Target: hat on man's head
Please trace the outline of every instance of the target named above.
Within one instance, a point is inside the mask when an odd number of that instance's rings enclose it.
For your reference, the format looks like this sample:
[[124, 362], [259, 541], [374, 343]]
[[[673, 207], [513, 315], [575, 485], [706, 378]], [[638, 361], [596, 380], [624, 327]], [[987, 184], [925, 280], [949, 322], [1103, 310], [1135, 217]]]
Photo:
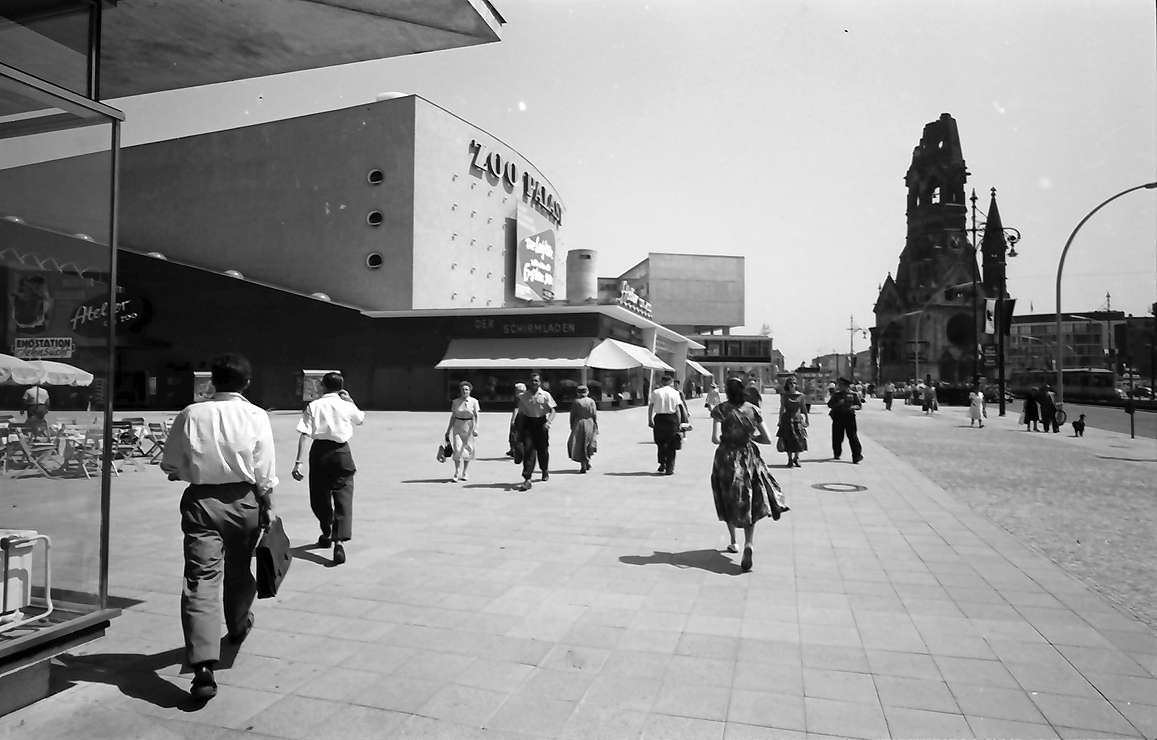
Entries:
[[836, 386], [835, 382], [829, 382], [827, 386], [828, 391], [829, 390], [833, 390]]
[[851, 386], [852, 382], [850, 379], [841, 377], [836, 380], [839, 384]]
[[579, 393], [584, 393], [589, 392], [589, 389], [587, 385], [579, 385], [575, 390]]

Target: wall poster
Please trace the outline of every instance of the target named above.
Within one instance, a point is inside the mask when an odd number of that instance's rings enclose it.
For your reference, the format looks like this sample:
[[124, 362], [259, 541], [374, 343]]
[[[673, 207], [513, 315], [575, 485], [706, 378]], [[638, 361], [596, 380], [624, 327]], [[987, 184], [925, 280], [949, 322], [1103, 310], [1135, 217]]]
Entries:
[[555, 227], [543, 216], [534, 210], [520, 204], [517, 209], [516, 234], [516, 243], [513, 280], [514, 298], [524, 301], [549, 302], [556, 298], [555, 278], [557, 262], [557, 244]]

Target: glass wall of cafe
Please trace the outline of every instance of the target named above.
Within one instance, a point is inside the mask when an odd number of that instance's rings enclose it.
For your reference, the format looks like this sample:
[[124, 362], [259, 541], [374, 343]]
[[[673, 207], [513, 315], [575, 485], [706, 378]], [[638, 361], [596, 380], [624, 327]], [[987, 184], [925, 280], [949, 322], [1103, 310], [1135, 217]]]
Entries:
[[[0, 607], [0, 714], [16, 707], [5, 700], [5, 680], [21, 680], [23, 704], [45, 695], [28, 686], [42, 680], [47, 691], [47, 656], [101, 634], [114, 612], [107, 610], [109, 497], [107, 430], [111, 405], [105, 392], [113, 359], [107, 308], [114, 292], [115, 195], [120, 113], [112, 109], [0, 63], [0, 286], [5, 294], [0, 306], [0, 439], [3, 467], [0, 476], [0, 547], [8, 551], [7, 589]], [[9, 29], [0, 18], [0, 41]], [[66, 183], [69, 196], [59, 194]]]

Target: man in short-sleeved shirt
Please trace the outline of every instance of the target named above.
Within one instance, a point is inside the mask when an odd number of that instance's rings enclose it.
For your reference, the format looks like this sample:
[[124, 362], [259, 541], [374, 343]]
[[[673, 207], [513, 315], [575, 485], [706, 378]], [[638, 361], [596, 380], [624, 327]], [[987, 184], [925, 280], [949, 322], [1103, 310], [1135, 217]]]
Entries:
[[46, 389], [38, 385], [34, 385], [27, 389], [22, 396], [22, 402], [27, 423], [36, 430], [47, 426], [46, 417], [49, 410], [50, 397]]
[[551, 394], [542, 388], [541, 376], [534, 372], [529, 378], [529, 388], [518, 401], [518, 414], [520, 418], [520, 436], [523, 458], [523, 482], [518, 489], [525, 491], [530, 490], [536, 459], [544, 482], [549, 480], [549, 429], [556, 413], [556, 403]]
[[262, 506], [271, 515], [270, 495], [277, 483], [272, 431], [267, 413], [241, 395], [253, 375], [249, 362], [241, 355], [227, 354], [214, 359], [211, 370], [215, 392], [211, 399], [190, 405], [177, 415], [167, 438], [160, 467], [171, 479], [189, 482], [180, 503], [184, 541], [184, 586], [180, 603], [188, 664], [195, 670], [191, 690], [192, 698], [204, 702], [218, 693], [212, 670], [220, 655], [220, 621], [223, 608], [230, 643], [241, 644], [253, 626], [252, 604], [257, 591], [250, 564], [260, 531]]
[[674, 475], [677, 441], [681, 433], [680, 409], [685, 410], [683, 398], [672, 384], [673, 378], [669, 375], [665, 375], [660, 378], [658, 386], [651, 392], [648, 407], [649, 425], [653, 431], [653, 438], [657, 448], [658, 474]]
[[356, 470], [348, 444], [354, 433], [354, 426], [364, 423], [365, 413], [359, 409], [345, 389], [343, 376], [337, 372], [328, 372], [320, 379], [325, 394], [308, 404], [296, 428], [300, 434], [296, 458], [292, 473], [295, 480], [302, 481], [301, 464], [306, 441], [312, 439], [309, 452], [309, 489], [311, 508], [319, 523], [321, 534], [317, 543], [319, 547], [334, 546], [333, 561], [339, 565], [347, 561], [343, 543], [352, 538], [352, 504], [354, 477]]

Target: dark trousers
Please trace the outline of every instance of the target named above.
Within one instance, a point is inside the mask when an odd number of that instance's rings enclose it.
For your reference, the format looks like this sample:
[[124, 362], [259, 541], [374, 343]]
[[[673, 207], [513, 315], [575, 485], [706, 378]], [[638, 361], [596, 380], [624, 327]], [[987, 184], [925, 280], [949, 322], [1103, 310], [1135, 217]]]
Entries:
[[181, 600], [181, 618], [185, 641], [187, 662], [191, 665], [217, 661], [220, 656], [220, 621], [222, 613], [222, 581], [224, 588], [223, 611], [228, 632], [239, 632], [244, 626], [256, 594], [256, 583], [251, 571], [251, 559], [259, 537], [259, 507], [254, 486], [248, 482], [217, 485], [190, 485], [180, 501], [181, 524], [184, 535], [184, 582]]
[[549, 429], [546, 425], [546, 417], [522, 417], [520, 423], [520, 440], [523, 458], [523, 478], [528, 481], [534, 472], [536, 459], [541, 473], [547, 474], [549, 463]]
[[839, 457], [842, 453], [842, 446], [845, 434], [854, 459], [862, 458], [862, 448], [858, 437], [856, 419], [855, 414], [843, 414], [832, 417], [832, 445], [834, 457]]
[[892, 407], [893, 400], [893, 396], [884, 396], [884, 401], [886, 409], [890, 411]]
[[653, 420], [653, 438], [657, 447], [657, 457], [659, 466], [669, 472], [673, 472], [677, 450], [676, 443], [679, 433], [679, 418], [677, 414], [655, 414]]
[[1055, 409], [1050, 410], [1041, 408], [1041, 420], [1043, 424], [1044, 431], [1059, 432], [1059, 426], [1056, 421], [1056, 414]]
[[319, 523], [322, 535], [336, 541], [346, 541], [352, 538], [352, 504], [355, 468], [348, 443], [341, 443], [325, 440], [313, 440], [309, 456], [309, 484], [311, 508]]

